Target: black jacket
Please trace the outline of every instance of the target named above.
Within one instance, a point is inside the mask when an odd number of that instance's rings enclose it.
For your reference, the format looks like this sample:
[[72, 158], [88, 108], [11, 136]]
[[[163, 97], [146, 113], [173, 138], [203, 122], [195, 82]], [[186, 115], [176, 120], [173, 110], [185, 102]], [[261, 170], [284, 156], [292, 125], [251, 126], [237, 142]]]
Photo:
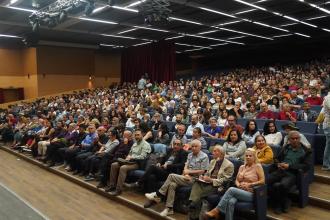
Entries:
[[[188, 153], [182, 149], [178, 151], [176, 156], [172, 164], [167, 165], [167, 171], [170, 173], [182, 174], [184, 166], [185, 166], [185, 161], [186, 163]], [[168, 159], [172, 154], [173, 149], [171, 147], [167, 152], [166, 156], [162, 159], [161, 164], [163, 165]]]

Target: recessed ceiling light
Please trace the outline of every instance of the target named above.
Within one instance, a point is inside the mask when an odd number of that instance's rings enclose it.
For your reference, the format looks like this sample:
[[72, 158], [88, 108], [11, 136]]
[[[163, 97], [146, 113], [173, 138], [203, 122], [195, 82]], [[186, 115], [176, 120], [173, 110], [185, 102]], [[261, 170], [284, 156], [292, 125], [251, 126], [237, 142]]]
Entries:
[[6, 7], [11, 9], [18, 10], [28, 12], [32, 12], [33, 13], [37, 11], [35, 10], [29, 9], [17, 7], [9, 6], [11, 7]]
[[264, 8], [250, 3], [240, 0], [233, 0], [235, 1], [249, 6], [252, 7], [265, 11], [266, 11], [268, 10]]
[[0, 34], [0, 37], [7, 38], [23, 38], [15, 35], [14, 35]]
[[208, 8], [203, 7], [199, 7], [200, 9], [211, 12], [218, 14], [219, 14], [229, 17], [236, 18], [236, 16], [226, 13], [215, 10]]
[[202, 48], [207, 48], [212, 49], [212, 48], [204, 46], [194, 45], [182, 43], [175, 43], [175, 44], [183, 46], [193, 47]]
[[133, 46], [137, 46], [153, 43], [151, 42], [143, 42], [145, 43], [141, 43], [132, 45]]
[[77, 19], [84, 20], [94, 22], [101, 23], [110, 24], [114, 24], [112, 25], [118, 24], [118, 23], [110, 21], [105, 20], [93, 19], [84, 17], [80, 17]]
[[199, 51], [197, 50], [210, 49], [206, 47], [202, 48], [200, 48], [192, 49], [184, 50], [184, 52]]
[[133, 9], [124, 7], [116, 6], [109, 6], [116, 9], [132, 12], [137, 13], [140, 11]]
[[282, 34], [284, 35], [280, 35], [272, 36], [272, 38], [277, 38], [284, 37], [291, 36], [294, 34]]
[[250, 10], [246, 10], [235, 13], [235, 15], [237, 15], [251, 12], [256, 10], [258, 9], [248, 9]]
[[312, 37], [311, 36], [299, 33], [295, 32], [296, 35], [302, 36], [308, 38]]
[[147, 0], [139, 0], [141, 1], [137, 1], [132, 3], [125, 7], [133, 7], [142, 3], [146, 1]]
[[149, 30], [157, 31], [162, 32], [168, 32], [170, 31], [166, 30], [154, 28], [142, 26], [134, 26], [132, 27], [139, 28]]
[[178, 36], [177, 36], [165, 38], [165, 40], [168, 40], [180, 38], [185, 37], [182, 35]]
[[137, 38], [125, 36], [114, 35], [108, 34], [100, 34], [101, 36], [112, 37], [117, 38], [130, 39], [134, 40], [137, 39]]
[[305, 20], [314, 20], [324, 18], [329, 16], [324, 15], [322, 16], [312, 17]]
[[207, 31], [198, 33], [200, 35], [212, 33], [220, 31], [221, 30], [209, 30], [211, 31]]
[[132, 28], [134, 29], [130, 29], [123, 31], [116, 33], [118, 34], [122, 34], [126, 33], [137, 30], [139, 28]]
[[189, 23], [200, 25], [202, 25], [202, 23], [189, 20], [179, 18], [173, 17], [169, 17], [171, 20], [175, 20], [184, 22]]

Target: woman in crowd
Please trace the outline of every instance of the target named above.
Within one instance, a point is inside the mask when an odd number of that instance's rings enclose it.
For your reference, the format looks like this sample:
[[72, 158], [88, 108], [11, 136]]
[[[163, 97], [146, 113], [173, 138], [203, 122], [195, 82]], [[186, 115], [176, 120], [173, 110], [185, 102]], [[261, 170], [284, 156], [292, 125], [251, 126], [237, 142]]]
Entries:
[[268, 105], [269, 110], [271, 110], [273, 112], [279, 112], [281, 108], [280, 105], [280, 101], [278, 97], [276, 96], [274, 96], [271, 100], [271, 104]]
[[254, 119], [250, 119], [252, 120], [247, 121], [246, 125], [245, 130], [242, 135], [242, 138], [245, 142], [247, 146], [248, 147], [252, 147], [254, 145], [256, 136], [258, 136], [260, 134], [257, 127], [256, 121]]
[[220, 117], [218, 117], [217, 124], [217, 125], [221, 127], [225, 127], [228, 123], [227, 119], [228, 117], [228, 111], [225, 109], [220, 112]]
[[234, 214], [235, 204], [238, 202], [253, 202], [253, 187], [259, 185], [265, 184], [265, 178], [263, 169], [256, 155], [256, 151], [252, 148], [248, 148], [245, 154], [245, 163], [239, 169], [236, 179], [235, 183], [236, 187], [230, 187], [225, 193], [218, 204], [217, 207], [208, 212], [205, 212], [204, 219], [215, 218], [219, 218], [221, 214], [224, 214], [226, 220], [230, 220], [234, 219]]
[[281, 142], [283, 137], [282, 136], [281, 132], [277, 131], [277, 129], [274, 121], [267, 121], [264, 126], [263, 133], [264, 138], [265, 136], [266, 142], [267, 144], [272, 147], [280, 147]]
[[157, 133], [156, 137], [154, 139], [154, 145], [153, 143], [154, 152], [156, 152], [160, 154], [161, 155], [165, 155], [166, 153], [167, 147], [169, 146], [170, 142], [170, 138], [168, 128], [166, 124], [166, 123], [163, 122], [159, 127]]
[[251, 119], [256, 119], [256, 117], [258, 113], [256, 110], [256, 106], [253, 104], [249, 103], [248, 105], [247, 103], [248, 111], [247, 110], [244, 114], [244, 118]]
[[241, 134], [236, 130], [231, 130], [226, 141], [223, 146], [224, 149], [226, 154], [225, 157], [228, 158], [240, 160], [243, 160], [244, 158], [244, 154], [246, 149], [246, 145], [244, 141], [241, 138]]
[[226, 108], [228, 111], [234, 108], [235, 106], [235, 102], [232, 97], [229, 97], [227, 100], [226, 104]]
[[256, 155], [258, 159], [261, 164], [269, 164], [273, 163], [273, 152], [270, 146], [267, 145], [265, 137], [261, 135], [257, 135], [255, 139], [255, 146], [252, 148], [256, 151]]
[[182, 116], [182, 123], [187, 124], [189, 124], [189, 117], [187, 109], [188, 108], [182, 107], [179, 108], [179, 113], [182, 114], [183, 118]]

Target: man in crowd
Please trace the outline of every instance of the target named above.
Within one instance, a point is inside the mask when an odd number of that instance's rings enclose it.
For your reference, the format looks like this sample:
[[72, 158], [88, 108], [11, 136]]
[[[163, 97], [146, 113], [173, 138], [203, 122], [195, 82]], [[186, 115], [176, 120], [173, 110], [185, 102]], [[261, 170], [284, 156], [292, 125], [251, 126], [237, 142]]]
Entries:
[[228, 125], [225, 126], [220, 136], [220, 138], [225, 139], [227, 139], [228, 135], [229, 135], [230, 131], [234, 129], [240, 132], [240, 134], [242, 134], [244, 129], [241, 125], [236, 124], [236, 120], [235, 116], [231, 115], [229, 115], [227, 120], [228, 124]]
[[280, 214], [283, 212], [287, 213], [290, 207], [291, 202], [288, 196], [289, 191], [292, 186], [296, 184], [297, 174], [299, 169], [306, 171], [312, 166], [312, 153], [310, 148], [306, 148], [300, 141], [300, 136], [299, 132], [295, 131], [290, 131], [288, 135], [289, 137], [289, 144], [283, 147], [275, 161], [276, 162], [270, 171], [268, 179], [268, 184], [270, 188], [272, 201], [274, 205], [274, 210], [276, 214]]
[[186, 133], [186, 135], [190, 135], [190, 136], [192, 135], [193, 129], [197, 127], [201, 129], [202, 133], [204, 133], [204, 129], [202, 124], [198, 121], [198, 115], [194, 114], [193, 116], [192, 114], [191, 121], [191, 125], [188, 126]]
[[138, 169], [139, 167], [139, 162], [141, 162], [147, 158], [148, 154], [150, 154], [151, 150], [150, 144], [143, 139], [142, 132], [141, 130], [137, 129], [134, 133], [135, 138], [135, 142], [131, 148], [129, 153], [125, 159], [119, 162], [115, 162], [111, 164], [110, 179], [109, 187], [104, 190], [110, 192], [112, 196], [117, 196], [121, 194], [123, 185], [127, 175], [128, 171]]
[[175, 191], [178, 186], [191, 186], [193, 183], [195, 178], [202, 174], [206, 171], [209, 164], [209, 160], [207, 154], [201, 151], [201, 143], [198, 139], [191, 142], [191, 148], [192, 152], [188, 156], [182, 175], [176, 174], [170, 174], [167, 178], [165, 182], [162, 186], [157, 192], [147, 193], [145, 195], [148, 200], [158, 203], [161, 201], [161, 197], [166, 197], [166, 208], [161, 212], [161, 216], [165, 216], [173, 214], [173, 207], [175, 195]]
[[260, 105], [260, 109], [261, 109], [259, 113], [258, 113], [256, 118], [259, 119], [273, 119], [275, 120], [276, 118], [274, 114], [271, 110], [268, 109], [268, 107], [267, 103], [263, 102]]

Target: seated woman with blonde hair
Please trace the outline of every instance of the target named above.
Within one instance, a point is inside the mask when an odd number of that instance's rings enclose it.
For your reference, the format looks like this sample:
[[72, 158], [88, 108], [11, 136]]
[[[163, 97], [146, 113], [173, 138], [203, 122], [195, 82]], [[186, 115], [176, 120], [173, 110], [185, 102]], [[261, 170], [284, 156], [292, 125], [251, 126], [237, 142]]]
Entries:
[[273, 163], [273, 152], [271, 148], [266, 142], [266, 141], [265, 137], [261, 135], [257, 135], [255, 139], [255, 144], [253, 147], [253, 148], [256, 152], [256, 157], [257, 155], [258, 161], [262, 164], [269, 164]]
[[234, 211], [236, 202], [242, 201], [243, 202], [253, 202], [253, 187], [259, 185], [264, 184], [265, 182], [264, 172], [262, 167], [258, 160], [256, 155], [256, 151], [252, 148], [248, 148], [245, 153], [245, 163], [240, 166], [236, 179], [235, 183], [236, 187], [230, 187], [226, 192], [216, 207], [210, 211], [205, 213], [203, 217], [206, 219], [212, 218], [221, 219], [221, 213], [225, 215], [225, 220], [230, 220], [234, 219]]

